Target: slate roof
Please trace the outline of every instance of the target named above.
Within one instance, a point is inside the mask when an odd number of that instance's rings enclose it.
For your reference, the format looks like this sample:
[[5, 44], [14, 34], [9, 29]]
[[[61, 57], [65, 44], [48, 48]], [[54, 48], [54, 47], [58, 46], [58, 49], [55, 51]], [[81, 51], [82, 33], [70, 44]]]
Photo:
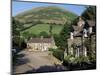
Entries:
[[81, 36], [83, 35], [79, 32], [76, 34], [73, 35], [77, 37], [77, 36]]
[[82, 30], [84, 26], [77, 26], [73, 25], [72, 28], [73, 26], [74, 31], [82, 31]]
[[95, 26], [96, 25], [95, 22], [96, 21], [88, 20], [87, 21], [88, 25], [91, 26]]
[[[86, 20], [87, 24], [80, 26], [76, 25], [72, 25], [73, 30], [74, 32], [74, 36], [82, 36], [82, 33], [80, 32], [82, 32], [84, 27], [87, 25], [89, 26], [87, 27], [95, 26], [95, 24], [96, 26], [95, 21], [91, 20]], [[78, 33], [75, 33], [76, 32]]]
[[28, 43], [52, 43], [52, 39], [50, 38], [42, 38], [44, 39], [38, 38], [33, 38], [29, 40]]

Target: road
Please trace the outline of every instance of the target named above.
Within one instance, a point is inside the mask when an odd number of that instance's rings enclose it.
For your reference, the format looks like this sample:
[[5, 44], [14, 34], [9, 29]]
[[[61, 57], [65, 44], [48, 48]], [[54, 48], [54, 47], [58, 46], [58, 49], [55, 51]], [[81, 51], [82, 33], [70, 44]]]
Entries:
[[24, 50], [19, 53], [20, 57], [17, 64], [14, 68], [14, 72], [15, 74], [20, 73], [31, 73], [44, 72], [48, 72], [63, 71], [67, 69], [65, 67], [61, 65], [61, 61], [60, 61], [50, 54], [50, 52], [46, 51], [48, 52], [44, 52], [38, 51], [30, 52], [26, 50]]

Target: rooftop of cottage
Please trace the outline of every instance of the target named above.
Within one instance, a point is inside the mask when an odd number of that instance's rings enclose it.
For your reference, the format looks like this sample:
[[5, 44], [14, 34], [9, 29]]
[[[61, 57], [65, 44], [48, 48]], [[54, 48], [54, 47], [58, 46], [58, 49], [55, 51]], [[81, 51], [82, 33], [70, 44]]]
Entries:
[[91, 20], [83, 20], [80, 16], [79, 19], [76, 24], [77, 25], [72, 25], [72, 30], [70, 31], [74, 33], [74, 36], [82, 36], [82, 33], [85, 28], [87, 29], [87, 28], [96, 26], [96, 25], [95, 21]]
[[52, 43], [52, 38], [32, 38], [27, 42], [30, 43]]
[[72, 25], [74, 31], [82, 31], [85, 26], [87, 25], [88, 27], [92, 27], [96, 25], [95, 22], [95, 21], [90, 20], [86, 20], [86, 22], [84, 23], [87, 23], [81, 26], [77, 25]]

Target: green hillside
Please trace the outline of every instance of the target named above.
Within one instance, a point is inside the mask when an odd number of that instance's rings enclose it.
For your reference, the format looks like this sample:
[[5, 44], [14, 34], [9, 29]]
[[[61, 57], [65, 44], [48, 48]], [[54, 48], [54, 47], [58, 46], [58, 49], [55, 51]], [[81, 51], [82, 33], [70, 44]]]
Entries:
[[51, 24], [55, 23], [56, 24], [61, 24], [62, 25], [66, 23], [67, 22], [72, 22], [70, 21], [74, 19], [78, 16], [77, 15], [71, 12], [66, 10], [63, 8], [56, 6], [45, 6], [43, 7], [39, 7], [28, 10], [21, 13], [15, 16], [15, 18], [21, 22], [25, 23], [24, 24], [28, 23], [27, 24], [35, 22], [50, 23]]
[[65, 23], [69, 23], [77, 17], [77, 15], [71, 12], [66, 10], [63, 8], [56, 6], [45, 6], [43, 7], [39, 7], [28, 10], [21, 13], [15, 16], [14, 18], [21, 23], [22, 26], [19, 27], [21, 27], [20, 30], [22, 35], [29, 36], [30, 33], [30, 35], [34, 34], [38, 35], [42, 32], [46, 32], [49, 36], [51, 34], [50, 31], [50, 25], [52, 25], [52, 34], [59, 34], [65, 24]]
[[[45, 32], [49, 34], [50, 34], [49, 31], [50, 25], [48, 24], [38, 24], [34, 26], [21, 32], [23, 35], [24, 32], [28, 32], [32, 34], [37, 34], [37, 35], [41, 33], [39, 32]], [[58, 25], [52, 25], [52, 33], [55, 34], [59, 34], [61, 30], [63, 27], [64, 26]]]

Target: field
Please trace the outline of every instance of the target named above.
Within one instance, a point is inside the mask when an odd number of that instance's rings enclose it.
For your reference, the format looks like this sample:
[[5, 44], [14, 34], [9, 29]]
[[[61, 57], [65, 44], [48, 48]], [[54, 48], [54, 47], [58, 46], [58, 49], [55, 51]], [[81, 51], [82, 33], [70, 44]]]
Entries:
[[[38, 24], [34, 26], [32, 26], [32, 27], [21, 32], [21, 33], [26, 32], [32, 33], [33, 34], [37, 34], [37, 35], [41, 32], [47, 32], [49, 34], [50, 25], [48, 24]], [[52, 25], [52, 33], [55, 34], [59, 34], [63, 27], [63, 25]]]

